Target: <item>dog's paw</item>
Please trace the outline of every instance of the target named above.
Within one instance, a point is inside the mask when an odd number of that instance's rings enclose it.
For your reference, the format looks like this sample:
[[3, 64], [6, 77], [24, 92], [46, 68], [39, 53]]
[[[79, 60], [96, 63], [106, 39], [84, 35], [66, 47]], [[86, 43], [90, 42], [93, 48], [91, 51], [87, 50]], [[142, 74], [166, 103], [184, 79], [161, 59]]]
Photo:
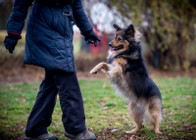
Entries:
[[155, 133], [158, 134], [162, 134], [162, 132], [158, 130], [155, 130]]
[[126, 134], [131, 134], [131, 131], [125, 131]]
[[127, 134], [136, 134], [138, 131], [138, 129], [134, 128], [136, 129], [132, 129], [131, 131], [126, 131]]
[[97, 74], [98, 71], [94, 69], [93, 68], [90, 72], [90, 74]]

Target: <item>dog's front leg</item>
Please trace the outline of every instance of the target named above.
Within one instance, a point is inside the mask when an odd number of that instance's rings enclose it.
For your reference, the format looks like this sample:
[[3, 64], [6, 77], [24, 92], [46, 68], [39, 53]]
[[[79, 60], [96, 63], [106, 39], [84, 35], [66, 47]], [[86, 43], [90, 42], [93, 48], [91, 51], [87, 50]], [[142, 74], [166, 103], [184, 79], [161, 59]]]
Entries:
[[93, 68], [90, 72], [91, 74], [95, 74], [99, 71], [101, 70], [102, 72], [107, 73], [107, 72], [109, 69], [109, 67], [107, 63], [103, 62], [100, 63]]

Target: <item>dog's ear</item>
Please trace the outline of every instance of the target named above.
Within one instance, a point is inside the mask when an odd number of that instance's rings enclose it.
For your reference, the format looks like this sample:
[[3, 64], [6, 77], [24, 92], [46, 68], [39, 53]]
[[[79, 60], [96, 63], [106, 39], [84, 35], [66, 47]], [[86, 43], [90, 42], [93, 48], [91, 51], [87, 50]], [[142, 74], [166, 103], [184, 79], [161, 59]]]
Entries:
[[118, 25], [114, 24], [113, 25], [113, 26], [116, 30], [117, 31], [121, 30], [121, 29]]
[[126, 34], [131, 37], [134, 37], [135, 32], [134, 27], [131, 23], [125, 31]]

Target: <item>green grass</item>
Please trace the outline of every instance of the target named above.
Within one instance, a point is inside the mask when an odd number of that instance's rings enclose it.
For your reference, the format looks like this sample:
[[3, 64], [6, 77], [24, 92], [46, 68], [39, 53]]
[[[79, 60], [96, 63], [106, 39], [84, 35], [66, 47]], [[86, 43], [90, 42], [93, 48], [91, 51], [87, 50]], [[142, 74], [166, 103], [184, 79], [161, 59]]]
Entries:
[[[186, 78], [156, 78], [155, 81], [158, 85], [162, 93], [163, 103], [164, 119], [161, 125], [161, 131], [164, 133], [161, 135], [156, 135], [149, 129], [145, 128], [139, 132], [136, 136], [145, 139], [194, 139], [196, 132], [196, 79]], [[105, 139], [105, 140], [116, 139], [116, 140], [129, 137], [131, 135], [125, 134], [125, 131], [128, 131], [134, 127], [133, 123], [129, 117], [125, 102], [122, 98], [115, 94], [113, 88], [107, 80], [80, 80], [80, 84], [83, 95], [84, 102], [86, 115], [86, 122], [88, 129], [93, 130], [100, 140]], [[0, 86], [0, 132], [1, 140], [12, 139], [21, 139], [24, 135], [24, 131], [26, 120], [28, 116], [35, 99], [39, 84], [40, 83], [34, 83], [30, 84], [24, 83], [25, 84], [8, 85], [4, 85]], [[49, 131], [56, 134], [62, 140], [66, 139], [63, 135], [63, 126], [61, 120], [61, 111], [60, 106], [58, 101], [53, 114], [53, 121], [50, 127], [49, 126]]]

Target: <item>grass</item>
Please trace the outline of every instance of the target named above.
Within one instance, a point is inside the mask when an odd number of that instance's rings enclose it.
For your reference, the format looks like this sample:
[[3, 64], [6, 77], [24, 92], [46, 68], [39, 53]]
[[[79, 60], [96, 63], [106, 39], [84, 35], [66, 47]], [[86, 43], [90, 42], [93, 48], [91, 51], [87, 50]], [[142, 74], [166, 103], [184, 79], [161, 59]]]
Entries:
[[[164, 119], [161, 125], [161, 131], [164, 133], [161, 135], [156, 135], [149, 129], [145, 128], [138, 133], [135, 137], [139, 137], [141, 139], [185, 139], [194, 139], [196, 135], [196, 108], [196, 79], [186, 78], [156, 78], [155, 81], [158, 85], [162, 93], [163, 102], [164, 110]], [[86, 121], [88, 129], [93, 130], [100, 140], [104, 139], [107, 140], [125, 140], [131, 136], [124, 132], [134, 128], [133, 124], [129, 117], [125, 102], [122, 98], [115, 94], [112, 86], [105, 80], [80, 80], [80, 84], [83, 95], [84, 102], [86, 115]], [[24, 131], [26, 120], [28, 116], [35, 99], [39, 84], [40, 83], [34, 83], [30, 84], [24, 83], [25, 84], [8, 85], [4, 85], [0, 86], [0, 130], [1, 140], [15, 139], [21, 139], [24, 135]], [[63, 126], [61, 120], [61, 111], [60, 106], [58, 101], [53, 114], [53, 121], [49, 129], [50, 132], [57, 134], [60, 140], [66, 139], [63, 135]]]

